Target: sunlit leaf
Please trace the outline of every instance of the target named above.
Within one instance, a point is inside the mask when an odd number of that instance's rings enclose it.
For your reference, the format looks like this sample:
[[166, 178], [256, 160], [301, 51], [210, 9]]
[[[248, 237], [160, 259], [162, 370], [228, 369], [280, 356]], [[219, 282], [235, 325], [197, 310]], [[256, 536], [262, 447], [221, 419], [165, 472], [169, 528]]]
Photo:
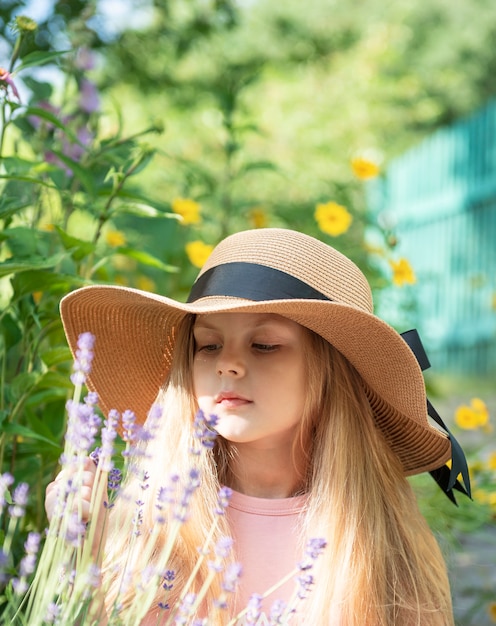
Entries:
[[52, 62], [56, 60], [62, 56], [70, 51], [68, 50], [64, 51], [35, 51], [25, 56], [22, 61], [20, 65], [15, 68], [15, 73], [18, 73], [26, 68], [44, 65]]
[[132, 258], [146, 266], [153, 267], [169, 273], [175, 273], [179, 271], [178, 267], [164, 263], [156, 257], [148, 253], [131, 248], [118, 248], [117, 252], [125, 256]]
[[24, 261], [20, 261], [13, 259], [9, 259], [0, 263], [0, 277], [6, 276], [8, 275], [31, 270], [52, 268], [59, 264], [68, 255], [65, 252], [56, 254], [48, 258], [38, 257], [33, 257]]

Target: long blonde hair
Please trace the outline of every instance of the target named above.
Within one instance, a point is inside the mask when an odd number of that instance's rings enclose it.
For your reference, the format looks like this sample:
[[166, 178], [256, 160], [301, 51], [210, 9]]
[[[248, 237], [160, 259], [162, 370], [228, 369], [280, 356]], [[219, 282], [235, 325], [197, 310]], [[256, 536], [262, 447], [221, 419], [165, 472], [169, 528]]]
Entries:
[[[303, 348], [307, 361], [308, 391], [299, 433], [294, 442], [294, 458], [305, 450], [308, 462], [303, 482], [308, 495], [308, 504], [301, 520], [301, 543], [312, 537], [325, 537], [328, 544], [316, 566], [315, 584], [306, 603], [301, 624], [308, 626], [449, 626], [453, 624], [449, 586], [444, 560], [433, 536], [418, 508], [415, 497], [399, 462], [375, 424], [364, 381], [344, 357], [321, 337], [308, 330]], [[165, 413], [159, 434], [146, 451], [154, 457], [150, 466], [150, 495], [143, 519], [144, 530], [153, 523], [153, 497], [172, 468], [179, 472], [188, 470], [193, 418], [196, 411], [191, 375], [194, 346], [191, 331], [194, 319], [191, 315], [177, 328], [176, 347], [169, 379], [157, 398]], [[191, 571], [198, 557], [198, 550], [212, 524], [219, 486], [230, 482], [230, 444], [218, 437], [215, 449], [203, 459], [201, 495], [193, 499], [190, 519], [183, 527], [170, 564], [177, 574], [176, 588], [180, 589], [187, 572]], [[133, 514], [123, 500], [112, 513], [110, 551], [105, 572], [110, 581], [109, 600], [115, 598], [118, 587], [117, 564], [124, 553], [129, 539], [122, 531], [123, 519]], [[219, 584], [213, 584], [206, 602], [210, 607], [219, 593]], [[212, 541], [230, 532], [223, 518]], [[157, 555], [165, 543], [165, 530], [152, 549]], [[196, 589], [207, 574], [204, 566], [198, 574]], [[150, 563], [140, 563], [138, 551], [135, 568], [145, 568]], [[219, 616], [217, 624], [226, 623], [227, 619]], [[135, 496], [140, 493], [134, 481]]]

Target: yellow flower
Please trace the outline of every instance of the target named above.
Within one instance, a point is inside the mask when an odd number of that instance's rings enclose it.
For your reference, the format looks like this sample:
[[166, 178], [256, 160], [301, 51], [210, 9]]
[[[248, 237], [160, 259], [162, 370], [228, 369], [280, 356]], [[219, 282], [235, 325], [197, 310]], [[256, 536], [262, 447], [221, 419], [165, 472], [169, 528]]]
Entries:
[[267, 216], [264, 210], [259, 207], [254, 207], [248, 214], [249, 218], [254, 228], [263, 228], [267, 226]]
[[496, 452], [494, 452], [490, 454], [488, 461], [488, 468], [491, 470], [495, 470], [496, 472]]
[[482, 505], [486, 505], [488, 502], [488, 496], [486, 492], [482, 489], [475, 489], [472, 493], [475, 502]]
[[200, 204], [193, 200], [188, 198], [175, 198], [172, 202], [171, 207], [173, 212], [181, 216], [183, 224], [195, 224], [200, 223], [201, 219], [200, 210]]
[[110, 247], [117, 247], [124, 246], [126, 242], [125, 234], [120, 231], [112, 230], [107, 232], [105, 236], [105, 240]]
[[148, 277], [143, 275], [139, 275], [136, 281], [137, 288], [143, 291], [153, 292], [156, 290], [156, 286], [153, 280]]
[[461, 429], [471, 430], [475, 429], [479, 427], [479, 417], [477, 413], [470, 407], [466, 405], [461, 405], [456, 409], [455, 416], [455, 422]]
[[38, 305], [42, 299], [43, 293], [42, 291], [36, 291], [32, 293], [32, 296], [35, 303], [36, 304]]
[[400, 287], [406, 284], [416, 284], [416, 277], [413, 269], [410, 264], [408, 260], [404, 258], [400, 258], [398, 261], [390, 260], [390, 265], [393, 271], [393, 275], [392, 280], [395, 285]]
[[213, 246], [206, 244], [199, 240], [198, 240], [187, 243], [185, 247], [186, 253], [191, 263], [195, 266], [199, 268], [203, 266], [213, 249]]
[[492, 491], [494, 492], [492, 492], [488, 494], [488, 503], [492, 509], [495, 509], [496, 507], [496, 492]]
[[352, 222], [352, 216], [345, 207], [336, 203], [337, 202], [329, 201], [331, 202], [317, 204], [314, 216], [317, 222], [318, 226], [323, 232], [332, 236], [338, 236], [346, 232], [349, 228]]
[[492, 602], [491, 602], [488, 607], [488, 613], [491, 620], [491, 621], [496, 623], [496, 601]]
[[378, 164], [370, 160], [363, 157], [356, 157], [351, 160], [351, 166], [354, 173], [356, 177], [362, 180], [366, 180], [371, 179], [377, 177], [380, 171]]
[[484, 401], [479, 398], [473, 398], [471, 401], [471, 408], [477, 415], [479, 423], [479, 426], [483, 427], [487, 425], [489, 420], [489, 412], [487, 406]]

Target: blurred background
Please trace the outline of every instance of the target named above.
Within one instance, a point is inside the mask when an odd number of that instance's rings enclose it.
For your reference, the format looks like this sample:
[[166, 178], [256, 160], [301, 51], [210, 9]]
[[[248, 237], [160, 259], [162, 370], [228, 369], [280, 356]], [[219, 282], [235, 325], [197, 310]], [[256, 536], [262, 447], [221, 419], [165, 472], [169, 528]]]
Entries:
[[211, 249], [226, 234], [247, 228], [290, 227], [317, 237], [346, 253], [361, 267], [372, 285], [377, 312], [400, 331], [418, 327], [433, 367], [425, 373], [430, 399], [469, 454], [475, 501], [460, 497], [457, 509], [424, 476], [414, 479], [425, 514], [441, 541], [450, 565], [457, 625], [482, 626], [496, 622], [496, 358], [496, 4], [493, 0], [367, 1], [334, 0], [102, 0], [98, 1], [4, 0], [0, 4], [0, 457], [2, 469], [31, 484], [26, 530], [44, 527], [43, 492], [56, 471], [62, 447], [71, 361], [58, 316], [59, 298], [76, 287], [97, 282], [117, 283], [185, 299], [198, 270]]

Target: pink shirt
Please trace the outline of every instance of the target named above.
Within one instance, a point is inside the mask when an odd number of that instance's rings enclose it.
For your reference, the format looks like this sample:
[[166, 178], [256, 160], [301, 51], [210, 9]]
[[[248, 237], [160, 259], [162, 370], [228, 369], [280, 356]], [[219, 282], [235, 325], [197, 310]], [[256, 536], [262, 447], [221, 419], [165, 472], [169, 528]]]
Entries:
[[[241, 562], [243, 569], [238, 589], [238, 599], [236, 608], [238, 612], [245, 608], [251, 595], [255, 593], [262, 594], [293, 570], [302, 559], [302, 552], [298, 545], [298, 523], [299, 515], [305, 506], [307, 499], [306, 495], [282, 499], [265, 499], [248, 496], [234, 491], [227, 512], [234, 541], [234, 548], [237, 560]], [[264, 600], [263, 611], [269, 616], [270, 608], [276, 599], [288, 602], [295, 588], [295, 580], [293, 576], [289, 581], [279, 588]]]

